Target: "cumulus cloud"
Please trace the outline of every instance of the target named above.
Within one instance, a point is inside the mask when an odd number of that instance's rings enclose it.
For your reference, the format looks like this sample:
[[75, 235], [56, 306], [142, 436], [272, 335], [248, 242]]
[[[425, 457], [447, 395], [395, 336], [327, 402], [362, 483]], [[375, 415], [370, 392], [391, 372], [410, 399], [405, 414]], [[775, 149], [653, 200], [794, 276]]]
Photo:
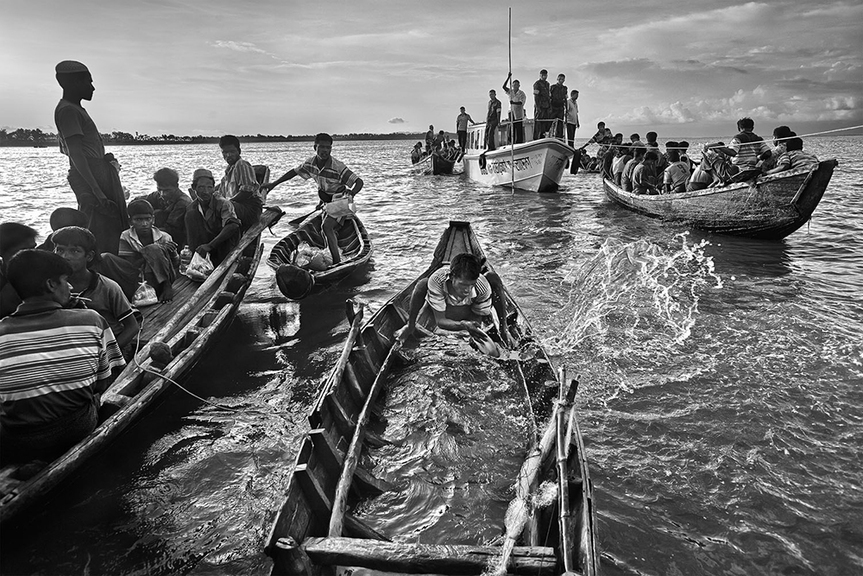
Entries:
[[405, 123], [405, 120], [399, 117], [394, 117], [389, 120], [388, 123], [393, 124], [401, 124]]

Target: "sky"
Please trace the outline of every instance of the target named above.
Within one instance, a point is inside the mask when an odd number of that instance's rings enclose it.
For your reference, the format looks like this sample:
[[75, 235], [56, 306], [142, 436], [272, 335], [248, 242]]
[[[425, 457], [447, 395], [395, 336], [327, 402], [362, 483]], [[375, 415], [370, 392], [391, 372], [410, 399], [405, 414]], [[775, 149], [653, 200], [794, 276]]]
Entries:
[[[429, 125], [452, 132], [460, 105], [477, 121], [484, 120], [489, 88], [500, 90], [509, 69], [508, 3], [495, 0], [362, 0], [318, 2], [288, 0], [234, 1], [138, 0], [131, 2], [0, 0], [3, 27], [0, 36], [0, 128], [38, 128], [54, 132], [53, 111], [62, 93], [54, 78], [54, 65], [65, 58], [84, 62], [91, 70], [96, 90], [92, 102], [83, 103], [102, 132], [120, 131], [156, 135], [287, 134], [424, 132]], [[661, 137], [733, 135], [737, 118], [750, 115], [756, 122], [756, 132], [766, 136], [783, 123], [802, 135], [863, 124], [863, 2], [825, 0], [752, 2], [685, 0], [615, 2], [607, 0], [536, 0], [512, 4], [511, 68], [528, 96], [527, 113], [533, 112], [532, 85], [542, 67], [548, 69], [550, 82], [564, 72], [568, 89], [579, 89], [580, 136], [589, 137], [601, 119], [616, 133], [657, 131]]]

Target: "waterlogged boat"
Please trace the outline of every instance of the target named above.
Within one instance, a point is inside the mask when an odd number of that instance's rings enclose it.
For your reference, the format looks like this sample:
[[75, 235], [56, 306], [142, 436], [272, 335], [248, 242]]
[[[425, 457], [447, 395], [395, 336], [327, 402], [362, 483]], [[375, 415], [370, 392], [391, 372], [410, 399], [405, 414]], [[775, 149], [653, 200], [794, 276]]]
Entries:
[[689, 192], [657, 195], [638, 195], [625, 191], [610, 180], [604, 179], [605, 194], [609, 199], [628, 209], [667, 221], [678, 222], [711, 232], [765, 239], [781, 239], [796, 231], [809, 220], [825, 192], [837, 163], [835, 159], [821, 161], [815, 169], [794, 169], [724, 186]]
[[[203, 283], [199, 284], [182, 275], [173, 284], [175, 295], [172, 302], [143, 308], [142, 347], [101, 397], [100, 424], [90, 435], [52, 462], [27, 462], [5, 465], [0, 471], [0, 522], [6, 524], [18, 518], [25, 509], [44, 500], [49, 491], [77, 470], [140, 417], [156, 398], [172, 386], [169, 381], [181, 379], [204, 355], [231, 321], [255, 275], [263, 250], [259, 240], [262, 231], [276, 223], [283, 213], [279, 208], [265, 208], [258, 224], [246, 231], [237, 245]], [[247, 247], [256, 247], [253, 253]]]
[[[469, 127], [468, 140], [468, 148], [463, 158], [464, 172], [471, 180], [490, 185], [512, 186], [518, 189], [536, 192], [553, 192], [557, 190], [569, 161], [576, 151], [559, 138], [546, 138], [531, 140], [533, 129], [533, 120], [524, 120], [526, 142], [513, 145], [505, 144], [492, 151], [486, 151], [483, 147], [484, 141], [485, 123], [476, 124]], [[496, 142], [503, 142], [507, 139], [508, 122], [499, 127]]]
[[439, 153], [435, 152], [430, 155], [423, 156], [417, 163], [413, 164], [412, 169], [415, 174], [426, 175], [447, 175], [452, 174], [456, 160], [453, 158], [448, 158]]
[[[428, 545], [391, 541], [395, 534], [383, 534], [347, 510], [348, 503], [382, 494], [390, 488], [357, 464], [365, 441], [369, 439], [366, 428], [371, 414], [381, 407], [375, 405], [401, 347], [393, 334], [406, 323], [412, 292], [416, 284], [458, 254], [466, 251], [484, 259], [483, 252], [468, 222], [452, 222], [441, 238], [429, 267], [368, 319], [349, 302], [348, 315], [351, 327], [340, 358], [329, 375], [308, 417], [311, 431], [302, 439], [283, 503], [266, 542], [265, 551], [273, 560], [272, 574], [316, 574], [321, 567], [359, 567], [399, 573], [482, 574], [489, 562], [501, 564], [508, 573], [531, 574], [596, 574], [598, 564], [592, 494], [584, 448], [573, 405], [576, 386], [555, 369], [516, 302], [504, 289], [505, 308], [516, 352], [503, 361], [520, 382], [536, 430], [522, 467], [513, 471], [516, 500], [505, 520], [498, 525], [507, 532], [498, 545]], [[542, 482], [551, 482], [558, 495], [554, 503], [542, 508], [532, 509], [533, 495]], [[418, 326], [430, 328], [431, 316], [419, 315]]]
[[356, 216], [346, 219], [338, 231], [338, 243], [342, 258], [339, 263], [317, 270], [298, 265], [298, 255], [305, 246], [321, 251], [328, 251], [322, 229], [322, 211], [317, 211], [300, 223], [297, 229], [286, 236], [273, 247], [267, 260], [267, 264], [274, 269], [278, 288], [290, 300], [299, 300], [319, 292], [351, 275], [366, 265], [372, 256], [372, 246], [367, 232], [360, 219]]

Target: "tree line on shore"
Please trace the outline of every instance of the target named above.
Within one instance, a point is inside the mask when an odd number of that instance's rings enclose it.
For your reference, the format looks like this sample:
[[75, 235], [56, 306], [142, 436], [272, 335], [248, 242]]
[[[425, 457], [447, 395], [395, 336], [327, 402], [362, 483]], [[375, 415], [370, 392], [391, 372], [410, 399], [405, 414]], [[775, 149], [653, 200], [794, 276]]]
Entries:
[[[219, 142], [219, 136], [179, 136], [172, 134], [164, 134], [157, 136], [137, 133], [133, 134], [120, 131], [102, 134], [104, 144], [115, 145], [194, 144], [214, 144]], [[18, 128], [14, 130], [3, 128], [0, 132], [0, 146], [44, 146], [57, 144], [57, 134], [39, 129]], [[386, 134], [364, 133], [333, 134], [334, 140], [414, 140], [423, 138], [423, 133], [392, 133]], [[243, 142], [289, 142], [314, 141], [314, 135], [270, 135], [259, 134], [237, 136]]]

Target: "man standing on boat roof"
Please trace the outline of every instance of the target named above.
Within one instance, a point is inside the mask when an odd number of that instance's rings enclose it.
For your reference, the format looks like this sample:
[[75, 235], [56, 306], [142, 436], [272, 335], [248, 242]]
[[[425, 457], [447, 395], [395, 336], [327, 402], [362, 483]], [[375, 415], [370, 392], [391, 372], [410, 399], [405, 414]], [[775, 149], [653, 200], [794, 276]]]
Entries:
[[548, 72], [544, 68], [540, 72], [540, 77], [533, 85], [534, 102], [535, 106], [534, 117], [534, 132], [533, 139], [535, 140], [543, 137], [550, 127], [551, 110], [550, 87], [547, 78]]
[[353, 197], [360, 192], [364, 184], [362, 180], [342, 163], [331, 155], [333, 140], [328, 133], [318, 133], [315, 138], [314, 147], [316, 154], [306, 160], [299, 166], [287, 172], [277, 180], [261, 187], [267, 191], [299, 175], [304, 179], [312, 179], [318, 184], [319, 204], [325, 215], [322, 226], [334, 264], [338, 264], [341, 260], [336, 232], [345, 220], [354, 213], [351, 207]]
[[523, 126], [524, 112], [524, 107], [526, 100], [526, 95], [520, 88], [520, 84], [519, 80], [512, 80], [512, 88], [507, 87], [512, 75], [513, 74], [509, 73], [502, 87], [505, 93], [509, 95], [511, 110], [512, 132], [513, 144], [524, 143], [524, 130]]
[[82, 100], [90, 101], [95, 90], [90, 72], [86, 66], [80, 62], [68, 60], [55, 65], [57, 83], [63, 88], [63, 96], [55, 109], [54, 116], [61, 152], [69, 157], [70, 165], [68, 181], [78, 201], [79, 208], [88, 218], [87, 228], [96, 236], [99, 252], [118, 253], [120, 233], [128, 227], [125, 197], [117, 169], [106, 157], [103, 141], [95, 124], [87, 112], [81, 105]]
[[501, 107], [501, 102], [497, 99], [495, 90], [490, 90], [488, 107], [485, 132], [486, 148], [489, 151], [496, 150], [495, 137], [500, 121]]
[[550, 117], [554, 120], [554, 137], [563, 138], [564, 130], [563, 126], [564, 124], [568, 92], [568, 88], [564, 84], [565, 78], [565, 74], [558, 74], [556, 84], [550, 87], [550, 99], [551, 113]]
[[456, 122], [456, 130], [458, 137], [459, 146], [463, 152], [466, 148], [467, 138], [467, 129], [469, 124], [473, 125], [475, 123], [469, 114], [466, 113], [466, 109], [462, 106], [460, 109], [460, 113], [457, 117]]

